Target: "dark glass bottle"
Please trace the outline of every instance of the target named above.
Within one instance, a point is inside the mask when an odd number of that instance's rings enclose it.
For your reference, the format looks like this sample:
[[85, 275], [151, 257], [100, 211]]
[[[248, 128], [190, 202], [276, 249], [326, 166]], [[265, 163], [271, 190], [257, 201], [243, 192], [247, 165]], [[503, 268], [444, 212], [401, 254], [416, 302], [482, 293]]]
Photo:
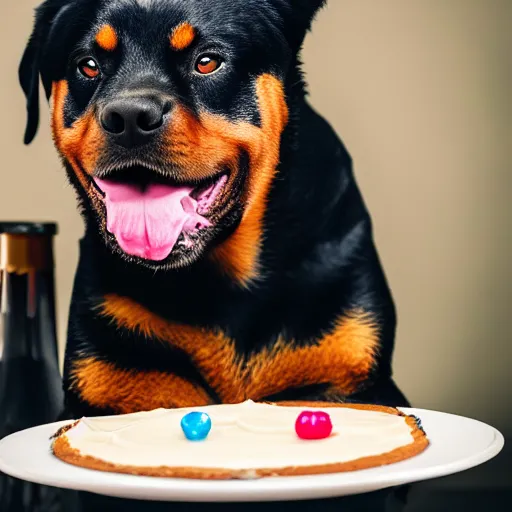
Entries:
[[[63, 407], [62, 379], [59, 371], [56, 334], [53, 239], [57, 231], [56, 224], [16, 223], [0, 223], [0, 438], [20, 430], [51, 422], [56, 421]], [[1, 512], [22, 511], [22, 512], [60, 510], [58, 494], [54, 490], [20, 481], [0, 474], [0, 508]]]

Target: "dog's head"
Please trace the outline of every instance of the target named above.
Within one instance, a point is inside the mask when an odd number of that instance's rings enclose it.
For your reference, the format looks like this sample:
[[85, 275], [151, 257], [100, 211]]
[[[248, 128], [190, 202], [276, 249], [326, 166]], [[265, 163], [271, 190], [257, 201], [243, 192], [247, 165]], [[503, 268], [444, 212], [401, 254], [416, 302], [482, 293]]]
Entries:
[[241, 280], [249, 279], [257, 270], [257, 257], [263, 229], [261, 225], [267, 196], [278, 165], [281, 134], [287, 122], [286, 83], [312, 17], [325, 0], [48, 0], [37, 9], [35, 27], [20, 66], [20, 82], [27, 97], [28, 119], [25, 141], [29, 143], [36, 134], [38, 123], [38, 87], [40, 75], [47, 95], [51, 100], [53, 137], [73, 183], [79, 193], [86, 219], [93, 222], [108, 246], [123, 257], [153, 268], [178, 268], [190, 265], [209, 251]]

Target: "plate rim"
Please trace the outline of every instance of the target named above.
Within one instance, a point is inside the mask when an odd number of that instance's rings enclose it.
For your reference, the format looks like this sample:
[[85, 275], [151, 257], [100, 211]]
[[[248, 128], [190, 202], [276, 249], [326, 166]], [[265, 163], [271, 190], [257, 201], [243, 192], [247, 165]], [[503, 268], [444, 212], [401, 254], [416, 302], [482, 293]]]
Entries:
[[[113, 473], [103, 473], [103, 481], [90, 484], [69, 480], [64, 483], [51, 484], [51, 477], [16, 468], [4, 462], [1, 457], [1, 448], [14, 437], [24, 436], [30, 431], [59, 428], [74, 420], [65, 420], [22, 430], [0, 440], [0, 471], [12, 477], [42, 485], [94, 493], [113, 497], [154, 501], [197, 502], [243, 502], [304, 500], [346, 496], [357, 493], [343, 490], [343, 484], [338, 480], [348, 473], [339, 473], [320, 475], [275, 477], [261, 479], [253, 481], [236, 480], [216, 481], [137, 476]], [[498, 455], [505, 445], [505, 439], [502, 433], [494, 427], [479, 420], [459, 415], [426, 409], [398, 407], [406, 414], [414, 414], [421, 416], [425, 412], [443, 416], [448, 416], [479, 424], [493, 434], [493, 438], [488, 446], [477, 453], [443, 465], [415, 469], [412, 475], [401, 474], [398, 483], [395, 476], [384, 473], [374, 475], [371, 487], [363, 478], [363, 483], [370, 492], [401, 485], [438, 478], [465, 471], [485, 463]], [[151, 491], [152, 497], [136, 495], [145, 490]], [[373, 468], [350, 473], [362, 474], [379, 468]], [[315, 480], [314, 490], [310, 489], [308, 485], [300, 485]], [[168, 490], [161, 483], [172, 483]], [[286, 486], [279, 488], [283, 481], [288, 482]], [[76, 469], [86, 471], [95, 471], [83, 468]], [[125, 492], [127, 487], [131, 488], [131, 492]], [[407, 459], [398, 464], [408, 463]], [[358, 485], [354, 482], [351, 487]]]

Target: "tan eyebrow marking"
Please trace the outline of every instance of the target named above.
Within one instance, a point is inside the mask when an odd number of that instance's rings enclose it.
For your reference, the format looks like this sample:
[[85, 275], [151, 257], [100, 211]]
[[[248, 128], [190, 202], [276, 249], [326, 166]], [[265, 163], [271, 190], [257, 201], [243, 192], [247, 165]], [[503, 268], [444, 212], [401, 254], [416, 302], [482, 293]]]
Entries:
[[106, 24], [101, 27], [96, 36], [96, 41], [99, 46], [103, 49], [107, 51], [114, 51], [118, 44], [118, 37], [116, 32], [114, 28], [110, 25]]
[[194, 40], [196, 36], [196, 30], [189, 22], [184, 22], [174, 28], [169, 38], [172, 49], [178, 51], [184, 50], [190, 46]]

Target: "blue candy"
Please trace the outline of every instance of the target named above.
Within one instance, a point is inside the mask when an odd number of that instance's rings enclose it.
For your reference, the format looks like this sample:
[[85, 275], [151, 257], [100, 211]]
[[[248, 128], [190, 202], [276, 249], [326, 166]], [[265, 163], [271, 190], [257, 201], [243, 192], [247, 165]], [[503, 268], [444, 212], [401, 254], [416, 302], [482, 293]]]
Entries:
[[183, 417], [181, 421], [181, 427], [187, 439], [191, 441], [201, 441], [207, 438], [212, 426], [211, 420], [208, 414], [199, 412], [192, 412]]

